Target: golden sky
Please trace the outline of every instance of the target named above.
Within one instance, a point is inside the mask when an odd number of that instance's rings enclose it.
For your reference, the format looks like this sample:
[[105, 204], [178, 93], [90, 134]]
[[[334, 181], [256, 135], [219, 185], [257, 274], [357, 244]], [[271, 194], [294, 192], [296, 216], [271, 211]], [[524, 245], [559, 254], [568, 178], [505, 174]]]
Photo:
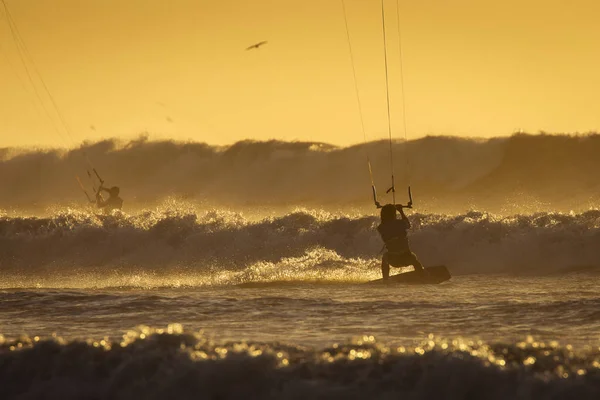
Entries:
[[[189, 139], [222, 145], [245, 139], [314, 140], [344, 145], [363, 141], [348, 48], [341, 0], [5, 0], [28, 51], [71, 131], [66, 133], [39, 81], [33, 91], [11, 34], [3, 8], [0, 13], [0, 145], [72, 146], [86, 139], [109, 137], [133, 137], [146, 130], [155, 138]], [[582, 132], [600, 129], [600, 72], [600, 0], [400, 0], [407, 134], [410, 139], [433, 133], [484, 137], [510, 134], [516, 131]], [[368, 141], [387, 137], [387, 123], [380, 0], [345, 0]], [[395, 0], [386, 0], [393, 137], [403, 138], [400, 70]], [[246, 46], [266, 39], [269, 43], [257, 50], [245, 51]], [[36, 90], [55, 123], [50, 122], [36, 96]]]

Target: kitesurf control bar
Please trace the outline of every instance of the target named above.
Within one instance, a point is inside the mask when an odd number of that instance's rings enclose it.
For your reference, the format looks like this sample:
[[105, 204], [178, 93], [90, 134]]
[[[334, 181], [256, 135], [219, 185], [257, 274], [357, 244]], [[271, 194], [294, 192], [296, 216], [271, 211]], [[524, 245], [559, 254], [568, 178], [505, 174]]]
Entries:
[[80, 187], [86, 196], [89, 202], [94, 202], [83, 185], [79, 177], [79, 176], [76, 175], [76, 179], [78, 182], [80, 186]]
[[377, 199], [376, 188], [373, 184], [372, 186], [372, 190], [374, 202], [376, 206], [378, 209], [382, 207], [380, 203], [379, 203]]
[[[92, 188], [95, 194], [100, 196], [100, 198], [102, 198], [101, 191], [103, 188], [104, 181], [100, 176], [95, 168], [91, 167], [95, 175], [100, 183], [100, 186], [96, 189], [92, 176], [89, 169], [87, 171], [88, 176], [92, 182]], [[76, 176], [76, 180], [78, 181], [80, 187], [90, 202], [95, 202], [89, 195], [79, 177], [80, 176]]]
[[98, 179], [100, 183], [100, 186], [98, 190], [99, 192], [100, 190], [103, 186], [104, 182], [100, 176], [99, 175], [95, 168], [93, 168], [93, 171]]
[[[412, 208], [413, 201], [412, 197], [411, 188], [409, 185], [408, 190], [409, 201], [406, 205], [398, 204], [397, 206], [404, 208]], [[378, 209], [383, 207], [382, 206], [379, 202], [378, 203], [376, 189], [374, 185], [372, 185], [372, 189], [373, 197], [375, 205]], [[389, 193], [390, 191], [395, 192], [395, 190], [393, 186], [391, 188], [386, 191], [386, 193]]]
[[409, 200], [406, 206], [402, 206], [402, 207], [407, 208], [412, 208], [413, 201], [412, 198], [411, 188], [412, 187], [408, 186], [408, 192]]

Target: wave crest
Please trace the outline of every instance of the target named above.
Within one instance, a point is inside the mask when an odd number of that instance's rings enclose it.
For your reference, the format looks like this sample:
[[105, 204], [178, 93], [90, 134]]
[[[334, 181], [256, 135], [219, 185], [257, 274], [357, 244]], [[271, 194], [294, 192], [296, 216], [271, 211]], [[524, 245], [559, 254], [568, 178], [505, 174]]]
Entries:
[[[246, 218], [241, 214], [217, 210], [201, 213], [184, 207], [159, 211], [145, 211], [131, 216], [124, 214], [102, 217], [80, 211], [63, 212], [47, 218], [0, 217], [0, 266], [11, 273], [3, 278], [5, 287], [19, 278], [23, 282], [53, 276], [57, 281], [70, 274], [94, 274], [106, 277], [112, 273], [126, 274], [130, 273], [155, 275], [162, 285], [171, 273], [179, 279], [185, 275], [190, 285], [207, 284], [233, 284], [257, 280], [311, 280], [357, 282], [375, 278], [378, 273], [379, 255], [382, 244], [375, 229], [379, 219], [374, 216], [332, 214], [321, 211], [299, 210], [282, 216], [255, 220]], [[600, 211], [592, 210], [580, 214], [542, 213], [504, 217], [476, 211], [458, 215], [412, 214], [413, 229], [410, 233], [411, 246], [425, 265], [447, 265], [454, 275], [479, 273], [544, 274], [598, 268], [600, 257]]]
[[461, 399], [476, 397], [480, 399], [513, 399], [527, 393], [529, 397], [539, 399], [563, 397], [582, 399], [596, 399], [600, 395], [599, 352], [597, 348], [581, 350], [555, 343], [538, 342], [531, 338], [516, 344], [489, 343], [458, 338], [452, 339], [435, 338], [431, 335], [419, 344], [383, 344], [368, 335], [318, 350], [289, 344], [253, 342], [249, 341], [220, 343], [201, 334], [184, 332], [180, 325], [174, 324], [165, 329], [154, 329], [142, 326], [125, 334], [120, 342], [107, 339], [67, 342], [58, 338], [47, 340], [25, 337], [15, 341], [0, 340], [0, 396], [5, 399], [49, 397], [64, 398], [196, 398], [319, 398], [345, 399], [407, 397]]
[[[150, 141], [143, 137], [127, 143], [111, 140], [83, 144], [80, 148], [69, 150], [26, 150], [0, 149], [0, 186], [11, 189], [0, 192], [0, 208], [41, 211], [50, 206], [84, 206], [85, 198], [73, 176], [80, 175], [90, 191], [91, 184], [86, 177], [87, 160], [92, 160], [108, 185], [120, 185], [127, 212], [154, 205], [168, 197], [175, 197], [211, 207], [293, 207], [298, 206], [344, 208], [351, 206], [371, 209], [370, 184], [365, 158], [368, 153], [371, 160], [376, 185], [381, 188], [389, 187], [389, 145], [385, 140], [342, 148], [321, 143], [268, 141], [264, 142], [244, 141], [223, 147], [168, 141]], [[419, 209], [437, 213], [462, 212], [471, 208], [511, 214], [554, 209], [583, 211], [600, 203], [600, 179], [596, 171], [600, 170], [600, 135], [592, 134], [582, 136], [518, 134], [507, 138], [479, 139], [433, 136], [393, 145], [396, 162], [396, 188], [403, 188], [411, 183]]]

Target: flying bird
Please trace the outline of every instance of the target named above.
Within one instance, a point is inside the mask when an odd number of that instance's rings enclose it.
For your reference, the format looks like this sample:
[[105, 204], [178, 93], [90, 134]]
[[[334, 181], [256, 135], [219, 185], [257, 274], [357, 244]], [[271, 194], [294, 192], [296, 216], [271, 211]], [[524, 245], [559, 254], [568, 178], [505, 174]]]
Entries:
[[259, 42], [246, 48], [246, 50], [257, 49], [264, 45], [268, 43], [267, 41], [263, 41]]

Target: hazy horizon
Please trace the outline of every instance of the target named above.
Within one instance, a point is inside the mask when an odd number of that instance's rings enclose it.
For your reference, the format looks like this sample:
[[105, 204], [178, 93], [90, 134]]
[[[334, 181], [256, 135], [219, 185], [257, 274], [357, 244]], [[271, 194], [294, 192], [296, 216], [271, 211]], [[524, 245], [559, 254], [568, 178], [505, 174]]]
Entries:
[[[68, 151], [60, 149], [19, 150], [0, 149], [0, 185], [11, 188], [0, 197], [0, 208], [32, 209], [64, 207], [85, 208], [88, 204], [74, 176], [80, 176], [89, 193], [93, 193], [92, 184], [86, 175], [92, 162], [108, 185], [120, 186], [125, 203], [124, 210], [129, 213], [162, 204], [167, 198], [198, 205], [202, 208], [223, 207], [237, 210], [288, 211], [296, 207], [314, 207], [326, 210], [356, 210], [373, 213], [371, 186], [365, 155], [370, 157], [374, 180], [382, 202], [393, 201], [384, 191], [390, 186], [389, 142], [382, 140], [346, 147], [309, 142], [265, 141], [240, 141], [228, 146], [215, 146], [204, 143], [170, 140], [149, 140], [143, 136], [131, 141], [114, 139], [90, 142]], [[417, 212], [464, 212], [477, 209], [495, 213], [534, 213], [540, 211], [581, 211], [598, 208], [600, 183], [597, 173], [599, 166], [600, 135], [532, 135], [520, 134], [504, 138], [476, 139], [442, 136], [395, 142], [393, 146], [395, 178], [398, 202], [406, 201], [406, 185], [412, 186]]]
[[[347, 148], [384, 141], [389, 144], [389, 137], [380, 137], [364, 140], [364, 139], [342, 144], [324, 140], [292, 139], [288, 140], [276, 137], [256, 138], [241, 138], [226, 142], [219, 142], [211, 141], [211, 138], [204, 139], [191, 137], [187, 138], [171, 137], [157, 133], [144, 131], [127, 135], [109, 135], [96, 138], [85, 138], [80, 141], [61, 141], [57, 143], [41, 144], [0, 145], [0, 149], [6, 151], [28, 152], [33, 151], [51, 151], [60, 150], [69, 151], [102, 142], [109, 142], [125, 146], [133, 142], [141, 141], [151, 143], [171, 142], [177, 144], [204, 144], [212, 147], [226, 149], [240, 143], [265, 143], [276, 142], [293, 144], [300, 143], [320, 144], [334, 148]], [[518, 131], [489, 136], [479, 135], [462, 135], [440, 134], [431, 133], [407, 138], [408, 143], [425, 139], [436, 138], [463, 139], [477, 141], [486, 141], [498, 139], [507, 139], [517, 136], [530, 136], [579, 137], [595, 136], [600, 133], [596, 131], [576, 132], [548, 132], [540, 130], [536, 132]], [[405, 141], [404, 137], [392, 137], [392, 143], [401, 143]]]

